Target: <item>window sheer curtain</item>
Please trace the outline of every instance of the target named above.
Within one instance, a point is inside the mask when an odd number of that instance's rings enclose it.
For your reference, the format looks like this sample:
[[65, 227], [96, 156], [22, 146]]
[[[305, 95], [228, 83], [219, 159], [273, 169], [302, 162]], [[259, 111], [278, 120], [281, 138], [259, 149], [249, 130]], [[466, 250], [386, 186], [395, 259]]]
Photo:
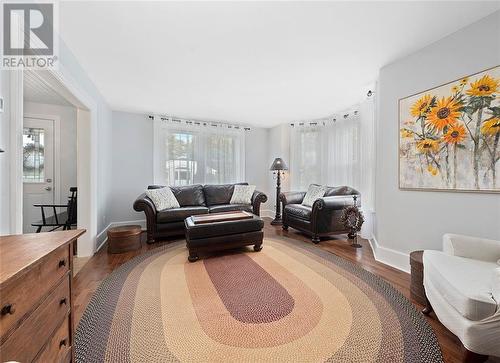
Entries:
[[154, 182], [157, 184], [178, 186], [178, 185], [203, 184], [219, 184], [239, 182], [245, 180], [245, 140], [244, 131], [242, 127], [210, 122], [186, 120], [154, 116]]
[[363, 238], [371, 238], [374, 215], [375, 136], [375, 113], [373, 96], [365, 100], [344, 113], [330, 117], [327, 119], [296, 123], [291, 126], [290, 159], [291, 186], [293, 190], [306, 190], [311, 183], [333, 186], [348, 185], [360, 191], [365, 221], [361, 234]]

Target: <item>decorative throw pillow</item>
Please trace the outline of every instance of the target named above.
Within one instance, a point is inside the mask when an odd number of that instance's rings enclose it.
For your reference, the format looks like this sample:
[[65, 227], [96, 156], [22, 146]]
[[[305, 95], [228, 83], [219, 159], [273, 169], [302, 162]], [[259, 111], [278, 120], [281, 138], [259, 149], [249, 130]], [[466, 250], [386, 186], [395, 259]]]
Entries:
[[302, 205], [312, 207], [312, 206], [316, 200], [323, 197], [326, 192], [327, 188], [326, 186], [322, 186], [316, 185], [311, 184], [309, 187], [307, 192], [303, 200]]
[[152, 201], [155, 206], [156, 210], [160, 211], [166, 209], [179, 208], [180, 206], [175, 196], [169, 187], [164, 187], [157, 189], [150, 189], [146, 190], [146, 194]]
[[230, 202], [230, 204], [243, 204], [250, 205], [251, 203], [251, 199], [256, 187], [255, 185], [236, 185], [235, 184], [233, 193]]

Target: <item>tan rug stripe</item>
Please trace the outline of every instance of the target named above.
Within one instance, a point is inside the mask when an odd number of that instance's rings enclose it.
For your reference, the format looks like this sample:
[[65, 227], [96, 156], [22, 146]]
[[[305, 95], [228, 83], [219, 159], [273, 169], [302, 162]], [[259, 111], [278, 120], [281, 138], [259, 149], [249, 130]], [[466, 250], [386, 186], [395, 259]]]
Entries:
[[158, 258], [158, 255], [153, 255], [143, 261], [134, 268], [127, 277], [124, 283], [117, 302], [115, 311], [109, 332], [107, 343], [107, 348], [105, 354], [105, 362], [130, 362], [130, 334], [133, 315], [133, 311], [135, 304], [135, 297], [138, 284], [143, 271], [153, 260]]
[[[280, 240], [266, 240], [266, 242], [276, 243], [276, 248], [281, 249], [287, 249], [287, 251], [297, 251], [295, 252], [288, 252], [297, 258], [302, 260], [304, 255], [311, 257], [319, 263], [327, 265], [329, 268], [344, 276], [351, 281], [356, 283], [367, 295], [374, 303], [383, 322], [382, 327], [382, 336], [383, 338], [382, 345], [385, 349], [380, 350], [377, 359], [380, 362], [395, 362], [404, 358], [404, 346], [401, 326], [398, 318], [392, 307], [383, 296], [378, 293], [369, 285], [357, 277], [351, 274], [346, 270], [327, 260], [301, 249], [297, 249], [292, 245]], [[356, 353], [356, 351], [348, 351], [351, 346], [346, 346], [333, 357], [332, 361], [344, 359], [352, 354]], [[355, 330], [353, 330], [350, 335], [354, 339]]]
[[[161, 283], [162, 289], [166, 290], [161, 296], [168, 296], [168, 289], [176, 290], [176, 296], [164, 301], [164, 321], [165, 335], [168, 347], [181, 361], [194, 359], [205, 362], [238, 361], [269, 361], [270, 357], [276, 361], [321, 361], [326, 359], [343, 344], [348, 334], [351, 323], [350, 309], [345, 298], [332, 288], [330, 283], [313, 271], [307, 268], [303, 269], [302, 280], [319, 296], [323, 303], [329, 302], [328, 307], [324, 308], [321, 320], [314, 329], [303, 337], [282, 345], [268, 348], [239, 348], [239, 349], [218, 343], [208, 337], [201, 328], [194, 311], [189, 307], [179, 310], [185, 301], [189, 299], [189, 292], [185, 282], [180, 277], [183, 273], [177, 262], [170, 260], [168, 269], [163, 270]], [[304, 266], [289, 258], [285, 257], [294, 270], [299, 270]], [[368, 307], [361, 314], [369, 318], [375, 309]], [[372, 330], [368, 335], [374, 335]], [[335, 304], [330, 303], [335, 300]], [[308, 348], [305, 352], [304, 347]]]
[[[290, 342], [305, 335], [319, 323], [323, 310], [323, 306], [318, 295], [300, 280], [278, 265], [272, 260], [267, 259], [267, 265], [258, 264], [269, 274], [294, 298], [295, 305], [291, 313], [279, 320], [263, 324], [253, 324], [241, 322], [233, 317], [227, 310], [211, 281], [204, 264], [185, 264], [185, 272], [188, 288], [198, 320], [206, 334], [216, 341], [226, 345], [238, 347], [270, 347]], [[259, 255], [266, 257], [263, 252]], [[237, 330], [239, 334], [232, 334]], [[250, 253], [245, 256], [254, 255]]]
[[[372, 362], [376, 360], [383, 339], [382, 332], [382, 326], [377, 308], [365, 293], [349, 279], [328, 267], [311, 256], [299, 252], [284, 244], [276, 244], [266, 239], [266, 250], [272, 250], [272, 255], [277, 261], [281, 261], [286, 258], [302, 263], [303, 269], [310, 269], [329, 281], [329, 283], [339, 289], [348, 301], [354, 314], [350, 332], [346, 343], [338, 350], [332, 351], [330, 357], [325, 357], [325, 360], [334, 356], [336, 358], [332, 361], [343, 362], [347, 361], [355, 355], [360, 362]], [[336, 302], [330, 301], [330, 304], [335, 305]], [[332, 326], [336, 327], [336, 323]]]
[[[171, 353], [163, 335], [163, 323], [162, 321], [160, 279], [161, 272], [170, 261], [179, 259], [185, 261], [187, 257], [187, 253], [184, 244], [178, 247], [158, 256], [158, 258], [152, 261], [143, 271], [140, 277], [135, 297], [130, 340], [130, 356], [131, 362], [175, 362], [179, 361], [175, 355]], [[189, 305], [191, 301], [183, 301], [183, 305]], [[181, 305], [177, 308], [182, 309]]]

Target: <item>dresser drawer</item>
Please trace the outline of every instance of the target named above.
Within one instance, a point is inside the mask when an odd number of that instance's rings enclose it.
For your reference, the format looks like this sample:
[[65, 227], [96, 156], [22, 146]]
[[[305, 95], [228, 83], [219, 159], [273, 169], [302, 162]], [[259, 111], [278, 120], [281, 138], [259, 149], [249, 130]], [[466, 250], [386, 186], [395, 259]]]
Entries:
[[1, 355], [1, 361], [7, 361], [12, 360], [22, 362], [31, 362], [53, 335], [53, 333], [67, 316], [70, 310], [70, 285], [69, 274], [66, 275], [53, 291], [41, 304], [7, 339], [0, 347]]
[[68, 315], [64, 321], [35, 360], [35, 362], [43, 363], [52, 362], [57, 363], [66, 361], [68, 353], [72, 352], [71, 351], [70, 330], [70, 320]]
[[45, 296], [55, 285], [69, 270], [70, 252], [69, 245], [65, 245], [54, 251], [41, 260], [33, 267], [23, 275], [9, 281], [3, 285], [0, 291], [0, 343], [4, 342], [7, 337], [11, 332], [32, 309], [37, 306], [41, 298]]

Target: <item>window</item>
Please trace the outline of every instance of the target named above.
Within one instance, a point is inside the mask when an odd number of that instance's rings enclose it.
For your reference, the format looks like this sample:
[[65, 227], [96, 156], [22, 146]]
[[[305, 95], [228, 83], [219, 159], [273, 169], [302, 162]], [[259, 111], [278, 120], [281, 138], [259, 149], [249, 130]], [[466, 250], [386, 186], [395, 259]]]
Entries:
[[195, 125], [191, 122], [166, 120], [155, 117], [155, 163], [154, 167], [155, 183], [176, 186], [195, 184], [218, 184], [238, 182], [244, 180], [244, 131], [234, 127], [230, 128], [225, 125], [202, 123]]
[[44, 151], [45, 137], [43, 128], [23, 128], [23, 182], [44, 182]]

